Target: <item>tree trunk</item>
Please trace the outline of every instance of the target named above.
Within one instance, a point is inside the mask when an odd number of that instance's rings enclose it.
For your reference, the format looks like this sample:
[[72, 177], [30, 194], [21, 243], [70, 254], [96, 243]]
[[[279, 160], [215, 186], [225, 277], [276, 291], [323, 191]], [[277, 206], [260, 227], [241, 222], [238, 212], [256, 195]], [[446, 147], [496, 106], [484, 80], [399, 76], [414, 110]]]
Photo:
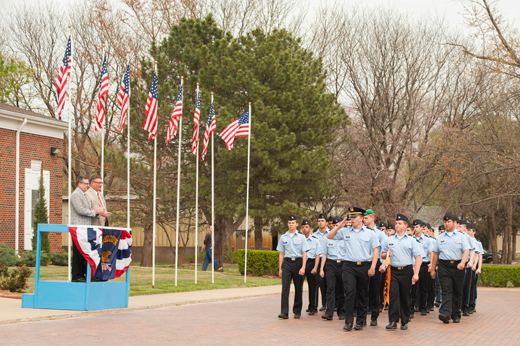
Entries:
[[234, 233], [243, 221], [246, 216], [241, 216], [236, 222], [230, 217], [215, 218], [215, 228], [214, 232], [215, 240], [215, 246], [214, 250], [215, 256], [219, 265], [223, 264], [224, 257], [226, 253], [226, 248], [231, 250], [233, 232]]
[[145, 226], [144, 233], [144, 237], [142, 250], [141, 267], [151, 267], [152, 265], [153, 231], [153, 225], [150, 223]]
[[262, 235], [263, 225], [263, 219], [260, 217], [255, 216], [254, 219], [254, 227], [255, 245], [255, 249], [262, 249], [263, 245], [263, 239]]
[[508, 234], [508, 253], [507, 264], [511, 264], [515, 256], [513, 252], [513, 215], [514, 209], [513, 196], [509, 196], [508, 199], [508, 213], [507, 218], [508, 228], [507, 226]]
[[516, 241], [518, 229], [514, 229], [512, 235], [512, 259], [513, 261], [516, 260], [516, 248], [517, 250], [516, 244], [517, 246]]
[[493, 257], [493, 263], [498, 263], [497, 239], [496, 228], [495, 218], [495, 214], [493, 210], [490, 215], [487, 218], [488, 221], [489, 237], [492, 255]]

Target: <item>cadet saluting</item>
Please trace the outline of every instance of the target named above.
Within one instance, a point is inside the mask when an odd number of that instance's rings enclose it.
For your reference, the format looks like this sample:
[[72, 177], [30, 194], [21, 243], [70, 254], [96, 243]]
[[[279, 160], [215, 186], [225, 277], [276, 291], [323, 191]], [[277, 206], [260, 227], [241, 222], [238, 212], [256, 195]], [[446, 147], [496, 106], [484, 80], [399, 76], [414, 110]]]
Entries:
[[[406, 229], [408, 225], [408, 218], [401, 214], [397, 214], [395, 227], [397, 233], [385, 239], [382, 246], [382, 259], [386, 259], [387, 253], [391, 260], [391, 270], [389, 314], [389, 324], [386, 329], [393, 330], [397, 329], [397, 323], [401, 318], [401, 330], [407, 330], [410, 316], [410, 300], [411, 288], [419, 279], [419, 273], [422, 262], [423, 250], [420, 243], [410, 235], [406, 234]], [[415, 257], [415, 266], [412, 265]]]
[[[456, 323], [460, 323], [461, 313], [462, 289], [464, 277], [464, 269], [471, 247], [466, 237], [458, 232], [454, 232], [455, 228], [455, 221], [459, 218], [450, 212], [447, 212], [443, 218], [446, 231], [439, 235], [433, 247], [433, 257], [431, 262], [431, 268], [434, 268], [439, 260], [438, 272], [442, 298], [439, 310], [439, 319], [448, 325], [450, 318]], [[436, 275], [433, 269], [430, 276], [435, 279]]]
[[[362, 330], [366, 319], [368, 302], [368, 294], [369, 278], [374, 276], [376, 264], [379, 259], [379, 241], [376, 234], [363, 225], [363, 215], [367, 212], [363, 209], [355, 207], [349, 207], [349, 216], [352, 223], [352, 227], [343, 228], [347, 222], [347, 218], [335, 226], [327, 236], [330, 239], [343, 240], [346, 248], [346, 259], [343, 265], [343, 283], [346, 296], [345, 311], [346, 314], [344, 330], [351, 331], [353, 327], [353, 313], [356, 302], [356, 293], [359, 300], [355, 330]], [[370, 325], [377, 325], [377, 321], [374, 322]]]
[[301, 317], [302, 305], [302, 296], [303, 276], [305, 272], [307, 257], [307, 253], [309, 246], [304, 236], [296, 230], [298, 225], [296, 216], [290, 214], [288, 222], [288, 231], [280, 237], [277, 248], [279, 252], [279, 275], [282, 279], [281, 314], [277, 317], [283, 319], [288, 319], [289, 303], [289, 296], [291, 280], [293, 280], [295, 288], [295, 292], [293, 310], [295, 320]]

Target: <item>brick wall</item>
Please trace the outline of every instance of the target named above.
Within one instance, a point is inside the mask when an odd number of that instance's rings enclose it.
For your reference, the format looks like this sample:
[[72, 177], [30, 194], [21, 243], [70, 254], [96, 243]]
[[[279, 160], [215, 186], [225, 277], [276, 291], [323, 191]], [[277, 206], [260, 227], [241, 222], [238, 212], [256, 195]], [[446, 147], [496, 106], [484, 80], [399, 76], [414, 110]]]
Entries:
[[[31, 168], [31, 160], [38, 160], [42, 162], [42, 169], [50, 171], [50, 180], [49, 223], [62, 224], [62, 206], [63, 172], [63, 155], [64, 149], [63, 145], [64, 141], [60, 139], [25, 133], [21, 132], [20, 137], [20, 187], [19, 222], [19, 249], [23, 251], [24, 235], [25, 168]], [[0, 128], [0, 156], [1, 160], [0, 169], [0, 241], [6, 244], [11, 248], [15, 248], [15, 196], [16, 170], [15, 166], [16, 160], [16, 131]], [[50, 236], [52, 251], [61, 251], [61, 234], [52, 232]], [[54, 156], [50, 154], [50, 147], [57, 147], [62, 149], [62, 153]]]

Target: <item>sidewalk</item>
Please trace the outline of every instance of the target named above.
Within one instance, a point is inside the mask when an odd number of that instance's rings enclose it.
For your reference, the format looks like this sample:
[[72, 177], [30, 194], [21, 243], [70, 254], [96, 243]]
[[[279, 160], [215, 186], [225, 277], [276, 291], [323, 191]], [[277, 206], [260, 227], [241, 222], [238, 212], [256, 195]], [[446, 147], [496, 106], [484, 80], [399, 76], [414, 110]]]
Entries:
[[[244, 288], [236, 288], [207, 290], [151, 295], [133, 296], [129, 297], [129, 308], [107, 310], [85, 311], [54, 310], [48, 309], [21, 309], [21, 299], [3, 298], [0, 297], [0, 324], [46, 320], [76, 317], [95, 314], [101, 314], [130, 311], [149, 309], [171, 306], [193, 304], [231, 300], [269, 295], [277, 294], [281, 294], [281, 285], [276, 285], [272, 286], [267, 286]], [[290, 292], [294, 291], [293, 285]], [[304, 284], [304, 290], [308, 289]]]

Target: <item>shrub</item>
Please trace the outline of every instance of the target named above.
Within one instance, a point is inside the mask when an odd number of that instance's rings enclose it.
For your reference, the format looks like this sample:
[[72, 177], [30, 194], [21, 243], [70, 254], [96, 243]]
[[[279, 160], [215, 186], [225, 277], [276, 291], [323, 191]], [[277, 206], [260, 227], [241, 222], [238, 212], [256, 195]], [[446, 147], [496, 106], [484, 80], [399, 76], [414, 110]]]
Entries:
[[11, 249], [6, 245], [4, 243], [0, 242], [0, 263], [2, 263], [8, 267], [10, 267], [18, 265], [21, 261], [21, 260], [15, 253], [14, 249]]
[[481, 273], [479, 276], [479, 284], [486, 286], [503, 287], [520, 287], [520, 266], [489, 265], [483, 265]]
[[[232, 251], [232, 249], [229, 249], [227, 254], [224, 257], [224, 261], [231, 264], [237, 264], [238, 262], [238, 256], [237, 252]], [[248, 252], [249, 254], [249, 251]]]
[[29, 267], [35, 267], [36, 265], [36, 251], [25, 251], [22, 255], [22, 263]]
[[2, 267], [0, 270], [0, 288], [3, 289], [8, 290], [11, 292], [20, 292], [24, 289], [29, 287], [27, 283], [27, 278], [31, 275], [32, 271], [25, 265], [19, 266], [13, 269], [10, 273], [5, 265], [0, 265]]
[[[279, 251], [249, 250], [248, 250], [247, 274], [257, 276], [270, 275], [274, 276], [278, 276], [279, 270], [279, 266], [278, 262], [279, 258]], [[239, 250], [236, 252], [237, 256], [238, 267], [241, 274], [244, 274], [245, 250]]]
[[[67, 252], [59, 253], [55, 252], [51, 252], [50, 257], [52, 264], [58, 266], [67, 266], [68, 264], [68, 254]], [[71, 255], [71, 264], [72, 262], [72, 253]]]

